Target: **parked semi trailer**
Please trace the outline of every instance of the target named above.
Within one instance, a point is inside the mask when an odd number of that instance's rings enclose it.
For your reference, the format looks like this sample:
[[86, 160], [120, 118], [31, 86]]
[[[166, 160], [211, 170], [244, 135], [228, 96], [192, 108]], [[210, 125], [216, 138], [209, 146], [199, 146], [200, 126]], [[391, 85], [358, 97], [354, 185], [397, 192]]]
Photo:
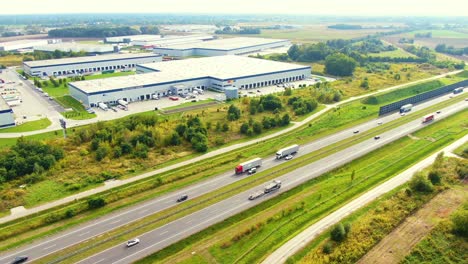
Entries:
[[279, 150], [276, 154], [276, 159], [280, 159], [287, 156], [298, 152], [300, 146], [295, 144]]
[[100, 102], [98, 103], [98, 107], [105, 111], [107, 111], [109, 109], [107, 105], [105, 104], [106, 103]]
[[262, 164], [262, 159], [260, 158], [255, 158], [255, 159], [242, 163], [237, 166], [236, 165], [235, 172], [236, 174], [240, 174], [246, 172], [251, 169], [254, 168], [260, 167]]

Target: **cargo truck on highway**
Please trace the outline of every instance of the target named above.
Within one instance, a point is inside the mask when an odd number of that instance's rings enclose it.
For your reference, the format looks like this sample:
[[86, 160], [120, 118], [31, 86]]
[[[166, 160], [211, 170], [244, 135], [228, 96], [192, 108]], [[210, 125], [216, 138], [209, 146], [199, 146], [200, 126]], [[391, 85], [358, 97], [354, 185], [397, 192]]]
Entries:
[[287, 156], [298, 152], [300, 146], [295, 144], [279, 150], [278, 151], [276, 154], [276, 159], [280, 159]]
[[273, 181], [266, 186], [265, 185], [264, 193], [266, 194], [281, 188], [281, 181], [277, 180], [275, 180]]
[[400, 109], [400, 113], [405, 113], [411, 111], [413, 106], [412, 104], [405, 104], [407, 105], [403, 105]]
[[430, 122], [434, 120], [434, 114], [430, 114], [430, 115], [425, 116], [422, 121], [422, 123], [426, 123]]
[[259, 167], [262, 165], [262, 159], [260, 158], [255, 158], [255, 159], [239, 164], [235, 169], [235, 174], [240, 174], [248, 171], [251, 169]]

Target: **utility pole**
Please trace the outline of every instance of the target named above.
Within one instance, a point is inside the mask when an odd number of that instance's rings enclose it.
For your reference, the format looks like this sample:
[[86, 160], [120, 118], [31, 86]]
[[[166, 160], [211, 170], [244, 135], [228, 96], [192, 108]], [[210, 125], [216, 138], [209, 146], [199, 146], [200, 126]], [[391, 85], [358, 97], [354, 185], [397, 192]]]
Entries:
[[61, 127], [62, 127], [63, 131], [64, 138], [66, 138], [66, 121], [63, 119], [59, 119]]

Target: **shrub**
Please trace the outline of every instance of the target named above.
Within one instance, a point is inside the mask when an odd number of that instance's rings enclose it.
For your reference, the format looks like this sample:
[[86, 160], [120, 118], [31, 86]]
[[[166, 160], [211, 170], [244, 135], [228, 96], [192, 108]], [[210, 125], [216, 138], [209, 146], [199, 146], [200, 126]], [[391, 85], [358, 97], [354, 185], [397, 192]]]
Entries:
[[433, 185], [439, 185], [441, 182], [441, 176], [439, 171], [434, 171], [434, 170], [430, 172], [429, 171], [428, 178]]
[[453, 225], [453, 229], [454, 233], [461, 236], [468, 237], [468, 210], [465, 209], [457, 212], [453, 214], [451, 218]]
[[90, 209], [94, 209], [99, 208], [105, 206], [106, 203], [104, 199], [100, 197], [96, 198], [92, 198], [88, 200], [88, 208]]
[[242, 134], [246, 134], [249, 128], [249, 125], [247, 123], [243, 123], [240, 128], [240, 133]]
[[333, 249], [333, 245], [331, 241], [328, 241], [323, 247], [323, 253], [328, 254], [330, 254], [331, 253]]
[[332, 240], [335, 241], [339, 242], [344, 240], [346, 236], [346, 232], [344, 227], [342, 223], [337, 223], [333, 228], [330, 234]]
[[410, 188], [414, 191], [421, 192], [432, 192], [433, 190], [433, 185], [429, 181], [428, 179], [424, 177], [422, 173], [416, 173], [412, 178], [409, 183]]

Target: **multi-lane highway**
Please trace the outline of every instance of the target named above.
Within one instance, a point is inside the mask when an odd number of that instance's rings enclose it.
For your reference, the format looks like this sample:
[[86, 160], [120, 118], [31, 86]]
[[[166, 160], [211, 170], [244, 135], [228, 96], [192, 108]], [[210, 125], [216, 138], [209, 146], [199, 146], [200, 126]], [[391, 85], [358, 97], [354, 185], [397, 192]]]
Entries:
[[[294, 187], [324, 173], [347, 163], [387, 144], [413, 132], [427, 125], [422, 123], [420, 119], [418, 119], [401, 126], [380, 134], [381, 138], [377, 140], [373, 138], [371, 138], [298, 169], [277, 178], [283, 182], [282, 188], [277, 192], [263, 196], [256, 200], [252, 201], [247, 199], [248, 195], [262, 187], [253, 188], [179, 219], [144, 234], [140, 236], [141, 244], [132, 248], [127, 248], [123, 245], [118, 245], [81, 261], [80, 263], [130, 263], [172, 244], [173, 243], [191, 235], [227, 218], [228, 217], [245, 210], [269, 198]], [[467, 102], [463, 101], [446, 108], [445, 107], [437, 118], [439, 120], [449, 115], [467, 108]]]
[[[114, 213], [60, 234], [13, 251], [0, 255], [0, 263], [7, 261], [17, 255], [29, 255], [31, 259], [37, 259], [108, 231], [175, 205], [175, 201], [181, 193], [186, 193], [191, 198], [207, 193], [245, 177], [246, 176], [234, 176], [232, 171], [231, 171], [189, 187], [177, 192], [171, 193], [136, 206]], [[303, 155], [349, 137], [354, 136], [353, 131], [358, 130], [362, 132], [377, 126], [379, 122], [386, 122], [401, 117], [397, 114], [384, 117], [378, 120], [374, 120], [358, 126], [302, 146], [300, 151], [297, 156]], [[223, 219], [237, 212], [236, 208], [241, 211], [244, 210], [245, 196], [240, 195], [243, 197], [237, 206], [227, 211], [222, 210], [223, 214], [217, 213], [216, 218]], [[273, 156], [265, 158], [261, 170], [271, 168], [283, 161], [276, 161]], [[161, 242], [158, 245], [166, 246], [172, 236], [167, 235], [172, 231], [166, 229], [167, 233], [162, 232], [159, 234], [166, 238], [166, 243]], [[439, 99], [419, 105], [415, 108], [422, 108], [444, 99], [439, 97]], [[190, 225], [191, 230], [185, 230], [186, 232], [199, 230], [205, 225], [201, 224], [196, 226]], [[388, 140], [382, 133], [382, 139], [371, 146], [384, 143]], [[444, 109], [440, 117], [447, 115], [448, 111]], [[287, 181], [284, 186], [288, 186], [294, 181]], [[210, 219], [206, 224], [210, 224], [217, 219]], [[255, 204], [263, 199], [250, 203], [246, 203], [249, 205]], [[466, 106], [466, 102], [456, 105]], [[142, 245], [146, 244], [146, 240], [142, 240]], [[180, 236], [175, 236], [174, 239], [180, 239]], [[323, 171], [315, 171], [320, 175]], [[418, 119], [417, 123], [421, 123]]]

